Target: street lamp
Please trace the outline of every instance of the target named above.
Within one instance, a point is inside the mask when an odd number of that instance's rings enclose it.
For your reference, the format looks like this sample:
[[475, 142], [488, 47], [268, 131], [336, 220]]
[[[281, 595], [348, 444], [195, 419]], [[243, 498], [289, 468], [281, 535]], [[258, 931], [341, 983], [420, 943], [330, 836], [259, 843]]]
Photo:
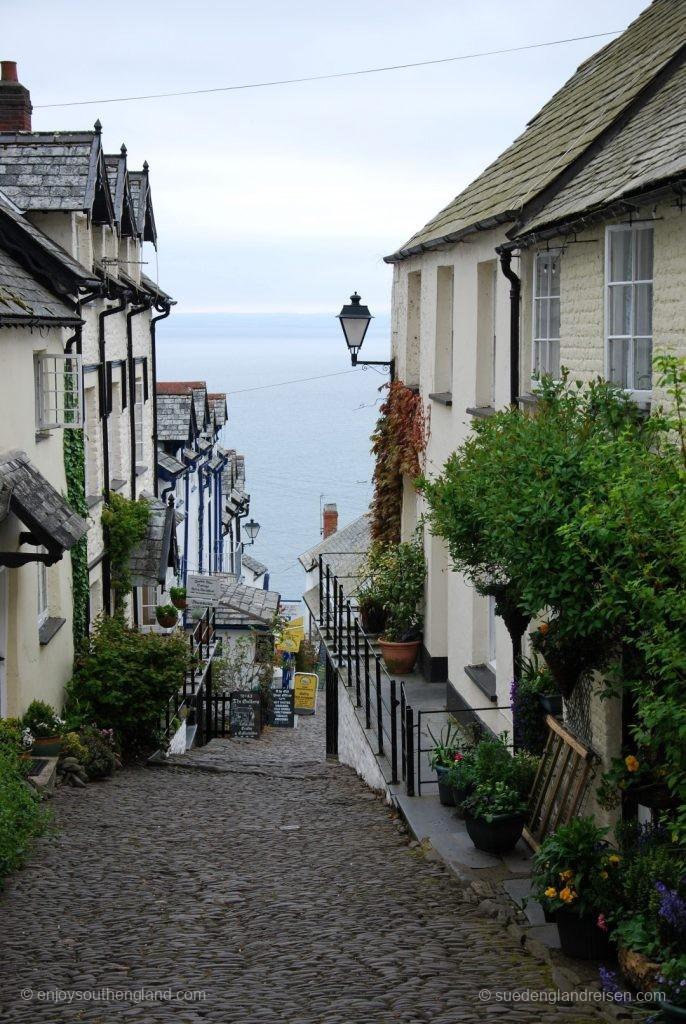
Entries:
[[251, 517], [251, 520], [245, 523], [243, 528], [249, 539], [250, 546], [253, 544], [260, 529], [260, 524], [255, 521]]
[[353, 367], [360, 365], [362, 366], [375, 365], [384, 366], [390, 368], [391, 378], [394, 379], [394, 359], [392, 358], [388, 361], [358, 361], [358, 353], [361, 348], [372, 317], [367, 306], [361, 304], [361, 298], [356, 291], [350, 298], [350, 303], [343, 306], [338, 318], [342, 328], [351, 357], [351, 363]]

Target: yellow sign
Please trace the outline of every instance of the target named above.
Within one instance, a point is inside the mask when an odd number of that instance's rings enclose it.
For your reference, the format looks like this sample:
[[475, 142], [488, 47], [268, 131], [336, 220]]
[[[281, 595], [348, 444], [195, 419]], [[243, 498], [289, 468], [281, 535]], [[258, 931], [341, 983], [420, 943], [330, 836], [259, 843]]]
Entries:
[[278, 651], [289, 653], [295, 653], [299, 651], [301, 641], [301, 637], [297, 636], [292, 636], [284, 635], [276, 641], [276, 646]]
[[299, 714], [315, 714], [317, 697], [318, 681], [318, 676], [313, 673], [296, 673], [294, 679], [295, 701], [295, 711]]

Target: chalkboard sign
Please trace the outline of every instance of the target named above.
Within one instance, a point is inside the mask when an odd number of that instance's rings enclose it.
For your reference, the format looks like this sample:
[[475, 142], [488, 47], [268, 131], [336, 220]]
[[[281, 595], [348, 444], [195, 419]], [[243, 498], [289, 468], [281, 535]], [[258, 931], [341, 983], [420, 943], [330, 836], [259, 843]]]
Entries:
[[246, 691], [233, 691], [230, 696], [230, 723], [229, 736], [237, 738], [260, 738], [260, 696]]
[[277, 689], [272, 690], [273, 702], [273, 725], [277, 727], [294, 728], [294, 694], [293, 690]]

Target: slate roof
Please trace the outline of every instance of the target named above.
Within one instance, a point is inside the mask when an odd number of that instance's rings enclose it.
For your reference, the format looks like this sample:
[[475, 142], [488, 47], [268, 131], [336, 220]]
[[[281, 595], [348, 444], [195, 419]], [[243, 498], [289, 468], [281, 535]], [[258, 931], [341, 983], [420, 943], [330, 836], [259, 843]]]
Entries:
[[588, 59], [528, 124], [524, 132], [473, 182], [385, 262], [396, 262], [421, 252], [457, 241], [466, 234], [517, 219], [524, 204], [548, 186], [600, 136], [675, 55], [686, 40], [686, 3], [671, 0], [655, 0], [623, 34]]
[[157, 234], [151, 196], [149, 177], [149, 165], [144, 162], [142, 171], [129, 171], [129, 184], [131, 192], [133, 206], [135, 211], [138, 232], [145, 241], [151, 241], [156, 248], [157, 242]]
[[84, 322], [76, 312], [53, 294], [0, 247], [0, 326], [74, 326]]
[[266, 574], [268, 570], [267, 566], [257, 560], [248, 554], [243, 553], [241, 559], [242, 565], [246, 567], [257, 576], [260, 576]]
[[182, 395], [160, 393], [160, 386], [158, 383], [156, 396], [157, 428], [158, 440], [162, 442], [169, 441], [175, 441], [185, 444], [196, 435], [197, 429], [192, 398], [190, 394]]
[[128, 562], [133, 586], [155, 586], [164, 584], [168, 567], [174, 564], [174, 555], [172, 543], [176, 525], [174, 509], [159, 499], [149, 500], [150, 512], [146, 534], [142, 541], [131, 551]]
[[122, 235], [131, 237], [140, 235], [141, 233], [138, 228], [136, 211], [133, 202], [127, 170], [126, 146], [122, 145], [120, 154], [104, 156], [113, 203], [113, 208], [115, 221], [119, 224]]
[[36, 132], [0, 133], [0, 175], [3, 190], [22, 210], [42, 210], [83, 211], [92, 214], [96, 223], [106, 222], [112, 218], [112, 199], [102, 150], [99, 121], [95, 130], [83, 132]]
[[70, 278], [75, 279], [76, 285], [84, 287], [95, 287], [100, 283], [99, 279], [71, 256], [68, 252], [37, 228], [17, 209], [16, 204], [0, 190], [0, 238], [4, 247], [11, 248], [12, 253], [16, 255], [15, 249], [20, 253], [29, 249], [37, 250], [43, 259], [52, 265], [62, 268]]
[[213, 415], [217, 428], [223, 427], [227, 420], [228, 416], [226, 394], [218, 393], [208, 393], [207, 397], [210, 405], [210, 409]]
[[146, 291], [157, 298], [165, 302], [169, 302], [173, 303], [174, 301], [170, 295], [160, 288], [158, 284], [146, 275], [142, 273], [141, 276], [141, 286]]
[[[13, 511], [31, 532], [35, 533], [44, 545], [54, 552], [69, 549], [86, 535], [88, 527], [86, 521], [72, 509], [57, 491], [33, 465], [25, 452], [16, 449], [0, 454], [0, 488], [5, 494], [0, 507]], [[7, 491], [11, 492], [8, 504]]]
[[186, 466], [177, 459], [162, 450], [158, 450], [157, 459], [158, 470], [164, 472], [168, 477], [172, 477], [180, 475], [185, 472]]
[[686, 174], [686, 149], [684, 145], [684, 125], [686, 121], [686, 66], [682, 66], [642, 108], [631, 118], [626, 126], [613, 138], [531, 219], [518, 226], [517, 235], [539, 230], [544, 226], [600, 211], [628, 196], [640, 196], [641, 192], [653, 190], [664, 182]]
[[299, 562], [308, 573], [318, 566], [318, 557], [322, 554], [324, 566], [328, 565], [332, 573], [339, 577], [346, 593], [354, 592], [371, 540], [369, 513], [365, 514], [299, 556]]
[[280, 593], [249, 586], [235, 582], [230, 582], [222, 596], [216, 610], [216, 619], [218, 624], [245, 625], [256, 623], [264, 625], [269, 625], [279, 608], [280, 600]]

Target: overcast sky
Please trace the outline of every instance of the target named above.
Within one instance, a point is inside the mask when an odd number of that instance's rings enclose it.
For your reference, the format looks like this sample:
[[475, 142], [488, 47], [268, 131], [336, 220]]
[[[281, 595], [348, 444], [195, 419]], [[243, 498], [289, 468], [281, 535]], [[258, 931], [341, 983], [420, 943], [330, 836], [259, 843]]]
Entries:
[[[459, 192], [520, 133], [527, 121], [585, 58], [612, 38], [590, 40], [517, 53], [341, 79], [178, 98], [46, 108], [40, 105], [252, 83], [429, 60], [624, 29], [648, 0], [576, 0], [566, 4], [532, 0], [349, 0], [344, 4], [310, 0], [263, 0], [259, 4], [228, 0], [120, 0], [103, 6], [84, 0], [2, 0], [3, 59], [17, 61], [20, 79], [32, 92], [35, 130], [87, 130], [99, 117], [107, 153], [127, 143], [130, 168], [148, 159], [159, 238], [159, 281], [185, 311], [336, 312], [355, 288], [374, 312], [384, 312], [390, 305], [391, 269], [381, 261]], [[158, 276], [153, 251], [147, 274]]]

